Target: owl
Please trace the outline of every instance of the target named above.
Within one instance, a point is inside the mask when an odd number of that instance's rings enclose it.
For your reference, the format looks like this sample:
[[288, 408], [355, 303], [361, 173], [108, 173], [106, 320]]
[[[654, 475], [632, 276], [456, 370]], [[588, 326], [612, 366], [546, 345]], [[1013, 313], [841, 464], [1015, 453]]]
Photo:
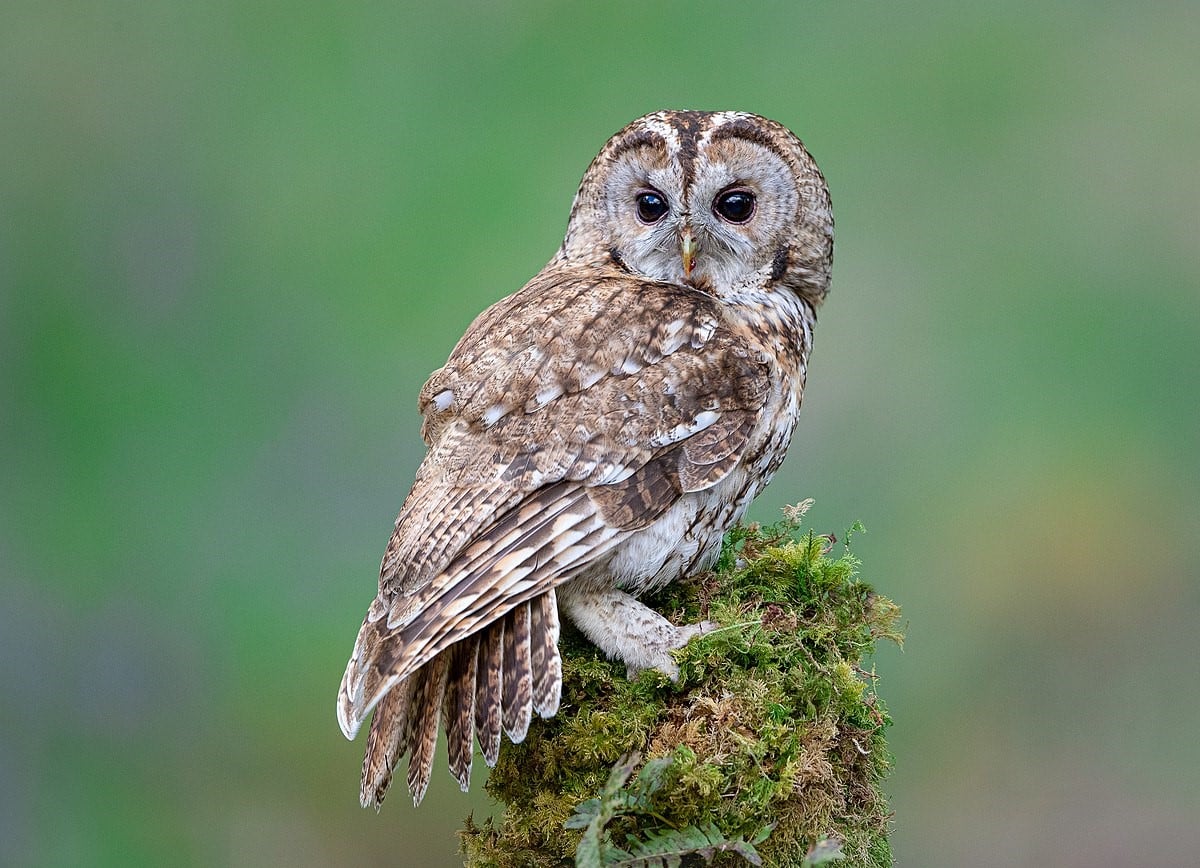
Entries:
[[409, 754], [407, 784], [416, 804], [427, 790], [439, 728], [445, 730], [451, 774], [467, 790], [476, 738], [489, 767], [496, 761], [503, 732], [515, 743], [524, 739], [533, 715], [554, 716], [561, 695], [560, 618], [564, 616], [631, 675], [649, 667], [677, 677], [672, 652], [713, 624], [674, 625], [636, 597], [714, 564], [724, 535], [766, 485], [785, 457], [801, 404], [817, 309], [829, 290], [834, 221], [825, 179], [799, 139], [782, 124], [745, 112], [658, 111], [635, 120], [610, 139], [588, 168], [575, 197], [562, 246], [535, 278], [479, 315], [419, 394], [427, 452], [398, 516], [381, 565], [378, 594], [367, 611], [337, 696], [337, 715], [343, 734], [352, 739], [373, 709], [361, 781], [361, 804], [379, 808], [399, 758]]

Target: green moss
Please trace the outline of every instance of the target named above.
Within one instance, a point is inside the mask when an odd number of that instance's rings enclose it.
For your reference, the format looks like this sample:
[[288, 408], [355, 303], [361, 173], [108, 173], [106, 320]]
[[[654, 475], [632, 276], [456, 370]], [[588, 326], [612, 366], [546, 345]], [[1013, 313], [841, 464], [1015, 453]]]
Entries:
[[[674, 829], [714, 827], [732, 839], [753, 839], [767, 823], [775, 826], [757, 849], [767, 865], [798, 866], [820, 841], [833, 837], [842, 842], [841, 866], [890, 866], [889, 809], [879, 787], [891, 764], [883, 734], [891, 719], [875, 691], [875, 676], [862, 665], [881, 638], [900, 642], [898, 607], [858, 578], [859, 563], [845, 544], [839, 557], [831, 557], [832, 539], [798, 530], [805, 503], [777, 525], [739, 527], [729, 532], [717, 570], [674, 585], [647, 602], [679, 623], [708, 619], [724, 625], [678, 651], [681, 678], [674, 684], [658, 672], [644, 672], [633, 681], [575, 632], [563, 628], [563, 704], [556, 718], [535, 723], [523, 745], [505, 744], [486, 785], [490, 794], [507, 806], [502, 820], [478, 825], [469, 819], [462, 835], [462, 851], [470, 866], [570, 866], [582, 833], [563, 826], [581, 803], [601, 793], [618, 761], [635, 750], [647, 760], [670, 757], [656, 790], [645, 797], [645, 811], [618, 816], [606, 833], [621, 847], [629, 834], [644, 840]], [[746, 864], [742, 856], [718, 851], [713, 864]]]

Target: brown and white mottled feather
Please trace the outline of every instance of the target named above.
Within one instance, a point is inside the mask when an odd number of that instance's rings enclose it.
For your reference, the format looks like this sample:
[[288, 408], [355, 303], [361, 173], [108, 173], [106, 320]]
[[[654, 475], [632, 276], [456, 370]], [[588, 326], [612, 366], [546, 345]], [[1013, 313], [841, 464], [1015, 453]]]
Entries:
[[415, 804], [420, 804], [429, 783], [441, 712], [448, 680], [450, 651], [440, 654], [413, 675], [418, 679], [410, 704], [407, 719], [408, 752], [410, 756], [407, 783]]
[[502, 695], [504, 620], [500, 618], [483, 631], [478, 653], [476, 702], [474, 712], [476, 733], [486, 764], [492, 768], [497, 760], [501, 741]]
[[393, 770], [407, 744], [408, 714], [413, 691], [418, 681], [416, 677], [407, 679], [386, 694], [373, 715], [362, 772], [360, 799], [363, 806], [379, 807], [390, 784]]
[[532, 689], [533, 683], [530, 654], [530, 626], [529, 603], [521, 603], [506, 616], [503, 657], [502, 720], [504, 731], [514, 743], [520, 743], [526, 736], [532, 715]]
[[[489, 766], [495, 763], [503, 730], [514, 742], [524, 739], [534, 714], [555, 714], [560, 703], [559, 606], [606, 652], [638, 667], [672, 668], [669, 652], [702, 627], [676, 628], [628, 596], [713, 563], [724, 531], [737, 520], [783, 460], [802, 397], [816, 308], [827, 292], [832, 249], [832, 218], [825, 182], [800, 141], [781, 125], [747, 113], [658, 112], [635, 121], [611, 139], [583, 176], [560, 252], [524, 288], [483, 311], [421, 391], [422, 434], [430, 448], [402, 508], [381, 565], [379, 591], [360, 630], [338, 697], [338, 721], [349, 738], [375, 708], [363, 772], [363, 803], [379, 805], [397, 760], [410, 753], [408, 784], [416, 802], [426, 792], [439, 721], [444, 719], [452, 773], [465, 790], [469, 781], [473, 730]], [[728, 218], [719, 203], [730, 189], [749, 197], [755, 208], [745, 220]], [[648, 189], [666, 203], [666, 211], [648, 221], [637, 203]]]
[[443, 712], [447, 741], [449, 768], [464, 792], [469, 789], [474, 743], [473, 730], [476, 688], [476, 670], [480, 640], [479, 633], [455, 644], [448, 653], [452, 654]]
[[555, 715], [560, 704], [562, 683], [562, 665], [558, 645], [560, 626], [555, 592], [551, 590], [531, 602], [530, 644], [531, 648], [531, 668], [533, 675], [533, 687], [532, 706], [534, 711], [544, 719]]

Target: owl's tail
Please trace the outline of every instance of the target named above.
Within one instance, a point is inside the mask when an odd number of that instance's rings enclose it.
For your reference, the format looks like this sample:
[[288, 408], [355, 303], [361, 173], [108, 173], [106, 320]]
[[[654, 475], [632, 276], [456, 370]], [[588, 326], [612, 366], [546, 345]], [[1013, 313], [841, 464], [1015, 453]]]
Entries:
[[[475, 737], [490, 768], [497, 760], [502, 730], [515, 744], [525, 739], [533, 712], [548, 718], [557, 712], [561, 696], [561, 659], [558, 652], [559, 620], [554, 590], [521, 604], [484, 629], [448, 647], [423, 666], [395, 683], [375, 704], [363, 767], [360, 797], [363, 806], [380, 807], [396, 765], [406, 753], [410, 756], [406, 782], [416, 805], [422, 800], [430, 779], [439, 723], [448, 737], [449, 769], [464, 791], [468, 790]], [[364, 623], [363, 633], [370, 631], [375, 642], [361, 633], [339, 696], [339, 720], [350, 738], [370, 709], [362, 707], [365, 677], [383, 656], [374, 623]]]

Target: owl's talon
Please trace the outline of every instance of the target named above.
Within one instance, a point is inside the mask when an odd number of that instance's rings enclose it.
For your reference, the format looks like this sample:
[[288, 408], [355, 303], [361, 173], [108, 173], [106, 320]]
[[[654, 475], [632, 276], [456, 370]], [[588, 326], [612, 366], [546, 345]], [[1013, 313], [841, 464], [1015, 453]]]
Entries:
[[[694, 638], [714, 631], [720, 626], [717, 622], [709, 621], [704, 621], [694, 624], [678, 626], [674, 628], [675, 636], [668, 646], [672, 650], [677, 650], [683, 648]], [[663, 654], [661, 659], [648, 666], [636, 666], [627, 663], [626, 672], [626, 678], [633, 681], [643, 670], [652, 669], [659, 671], [674, 683], [678, 683], [680, 674], [679, 667], [671, 654], [668, 652]]]
[[694, 624], [681, 626], [676, 628], [677, 632], [677, 637], [676, 641], [672, 646], [673, 649], [678, 649], [683, 647], [694, 638], [714, 631], [721, 626], [716, 622], [710, 621], [704, 621]]

